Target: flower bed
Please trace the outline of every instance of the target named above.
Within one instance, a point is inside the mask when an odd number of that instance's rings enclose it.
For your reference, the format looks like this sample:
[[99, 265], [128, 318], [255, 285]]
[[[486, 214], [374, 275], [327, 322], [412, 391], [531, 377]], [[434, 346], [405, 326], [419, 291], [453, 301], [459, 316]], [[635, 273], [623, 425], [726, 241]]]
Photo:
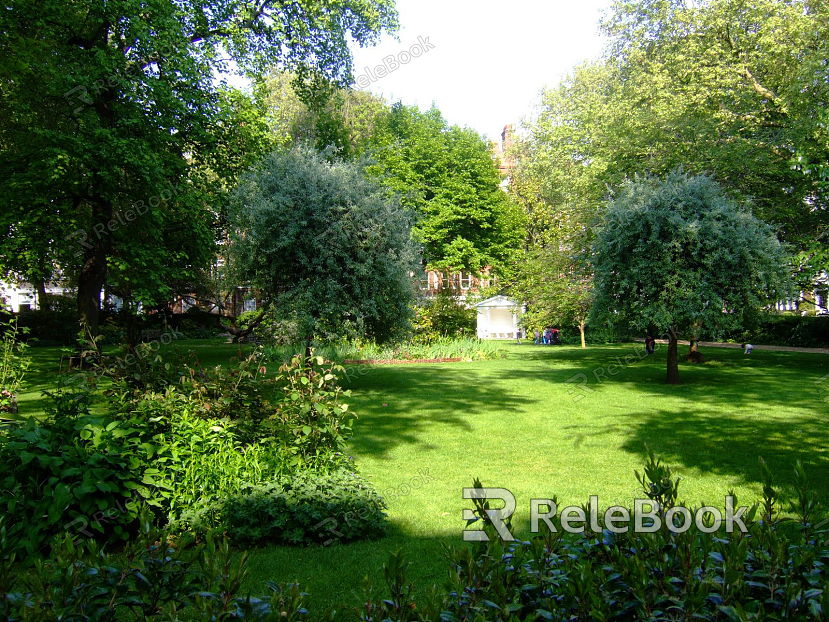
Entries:
[[451, 358], [414, 359], [346, 359], [341, 362], [344, 364], [361, 364], [384, 365], [400, 364], [419, 363], [446, 363], [463, 362], [464, 359], [460, 357], [453, 357]]

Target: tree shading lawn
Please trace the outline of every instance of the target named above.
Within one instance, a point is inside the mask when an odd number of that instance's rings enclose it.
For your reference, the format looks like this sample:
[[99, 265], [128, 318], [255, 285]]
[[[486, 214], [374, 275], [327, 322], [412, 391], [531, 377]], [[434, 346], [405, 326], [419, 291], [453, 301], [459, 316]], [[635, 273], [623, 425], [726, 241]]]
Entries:
[[[477, 475], [485, 485], [510, 488], [519, 502], [514, 522], [522, 536], [529, 533], [529, 499], [557, 495], [562, 504], [583, 504], [591, 494], [599, 495], [599, 506], [632, 504], [638, 488], [632, 472], [644, 463], [646, 443], [683, 477], [679, 498], [697, 506], [704, 502], [723, 507], [725, 494], [733, 488], [742, 505], [760, 498], [758, 455], [762, 455], [784, 489], [791, 485], [794, 462], [801, 459], [824, 507], [829, 506], [829, 433], [825, 425], [829, 382], [817, 384], [829, 371], [829, 355], [757, 351], [749, 357], [736, 350], [706, 350], [707, 365], [683, 365], [681, 386], [664, 384], [665, 346], [654, 355], [608, 375], [608, 365], [643, 346], [630, 344], [587, 348], [506, 344], [507, 359], [466, 364], [382, 366], [349, 375], [353, 410], [359, 415], [351, 448], [361, 472], [374, 481], [380, 492], [395, 491], [398, 498], [389, 497], [390, 535], [379, 541], [305, 549], [270, 547], [251, 551], [249, 589], [262, 594], [265, 581], [299, 581], [309, 594], [312, 613], [320, 614], [328, 605], [360, 603], [362, 577], [369, 575], [377, 587], [382, 584], [381, 566], [391, 552], [402, 546], [412, 563], [409, 575], [421, 591], [444, 582], [447, 567], [441, 554], [442, 542], [459, 543], [464, 525], [462, 491]], [[588, 394], [565, 382], [578, 372], [588, 375]], [[405, 485], [428, 469], [429, 482], [406, 495]], [[606, 380], [598, 383], [593, 371], [604, 367]]]

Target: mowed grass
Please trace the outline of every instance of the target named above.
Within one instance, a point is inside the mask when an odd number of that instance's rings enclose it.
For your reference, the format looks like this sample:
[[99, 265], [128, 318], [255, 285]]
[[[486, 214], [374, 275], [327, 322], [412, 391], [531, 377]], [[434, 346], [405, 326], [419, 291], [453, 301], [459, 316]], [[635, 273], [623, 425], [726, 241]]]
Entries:
[[[350, 372], [351, 408], [359, 415], [350, 448], [360, 469], [382, 492], [391, 491], [389, 537], [376, 541], [306, 549], [271, 547], [251, 551], [249, 589], [261, 594], [265, 581], [298, 581], [309, 594], [312, 612], [359, 605], [364, 575], [382, 588], [381, 566], [391, 552], [402, 547], [411, 562], [410, 575], [422, 595], [434, 584], [444, 584], [447, 567], [442, 555], [442, 543], [460, 543], [464, 527], [462, 490], [478, 476], [485, 485], [510, 489], [519, 503], [514, 522], [520, 535], [528, 535], [530, 498], [557, 496], [563, 504], [582, 504], [595, 493], [601, 507], [630, 503], [639, 495], [633, 471], [644, 463], [646, 443], [682, 476], [681, 498], [692, 504], [709, 503], [723, 508], [725, 494], [733, 488], [742, 505], [760, 497], [758, 456], [763, 455], [782, 487], [790, 489], [795, 460], [803, 461], [824, 505], [829, 505], [828, 405], [829, 384], [816, 384], [829, 370], [829, 356], [757, 351], [745, 357], [740, 350], [704, 349], [710, 362], [701, 366], [681, 364], [681, 386], [665, 385], [665, 346], [651, 357], [608, 371], [608, 367], [642, 347], [634, 344], [581, 348], [524, 345], [506, 344], [510, 358], [479, 363], [383, 366]], [[586, 374], [589, 393], [566, 381], [579, 373]], [[415, 490], [406, 487], [424, 471], [432, 479]]]
[[[475, 363], [405, 365], [350, 368], [345, 386], [352, 389], [351, 408], [358, 416], [350, 449], [361, 472], [372, 480], [389, 501], [389, 535], [381, 540], [312, 548], [268, 547], [251, 550], [247, 588], [255, 595], [266, 593], [265, 583], [298, 581], [309, 594], [312, 613], [321, 614], [329, 605], [341, 610], [359, 605], [364, 575], [382, 588], [382, 564], [393, 550], [403, 548], [411, 562], [410, 575], [422, 595], [434, 584], [444, 584], [447, 566], [441, 552], [443, 543], [460, 543], [464, 527], [462, 490], [478, 476], [486, 486], [509, 488], [518, 500], [514, 524], [519, 535], [528, 535], [530, 498], [558, 496], [561, 505], [586, 503], [589, 495], [598, 495], [600, 507], [630, 504], [640, 494], [632, 471], [644, 463], [646, 443], [682, 477], [680, 498], [693, 505], [709, 504], [723, 507], [726, 492], [733, 490], [743, 505], [760, 497], [758, 456], [765, 458], [782, 489], [791, 492], [793, 464], [801, 459], [824, 507], [829, 507], [829, 462], [827, 458], [829, 381], [820, 381], [829, 371], [829, 355], [757, 351], [747, 357], [739, 350], [705, 348], [706, 365], [680, 365], [681, 386], [665, 385], [665, 346], [653, 356], [639, 360], [640, 344], [580, 347], [504, 344], [509, 358]], [[236, 346], [193, 341], [205, 362], [217, 364], [238, 353]], [[37, 405], [33, 390], [21, 400], [21, 407]], [[34, 374], [36, 381], [48, 384], [42, 369]]]

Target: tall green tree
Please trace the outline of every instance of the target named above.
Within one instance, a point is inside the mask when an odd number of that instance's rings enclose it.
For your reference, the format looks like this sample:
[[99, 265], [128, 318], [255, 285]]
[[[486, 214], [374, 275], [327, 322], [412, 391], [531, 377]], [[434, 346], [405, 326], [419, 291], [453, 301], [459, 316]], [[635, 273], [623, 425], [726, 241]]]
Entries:
[[385, 100], [369, 92], [338, 87], [333, 83], [319, 81], [302, 87], [296, 74], [278, 69], [271, 70], [259, 87], [259, 95], [262, 100], [269, 128], [276, 147], [288, 148], [302, 144], [312, 144], [320, 151], [333, 148], [333, 152], [340, 158], [354, 158], [365, 150], [365, 146], [376, 127], [378, 118], [390, 108]]
[[608, 192], [619, 188], [625, 179], [643, 171], [662, 177], [681, 164], [690, 172], [713, 174], [732, 198], [751, 197], [754, 215], [777, 226], [781, 236], [799, 256], [806, 281], [828, 266], [823, 237], [829, 229], [829, 198], [825, 165], [829, 160], [829, 131], [825, 109], [829, 88], [825, 60], [829, 55], [829, 4], [804, 0], [761, 0], [747, 4], [738, 0], [707, 0], [700, 2], [618, 0], [602, 25], [612, 41], [606, 57], [577, 67], [560, 85], [544, 92], [539, 116], [528, 128], [534, 171], [542, 196], [553, 211], [580, 206], [599, 215]]
[[579, 330], [581, 347], [586, 348], [585, 328], [590, 314], [592, 302], [592, 275], [586, 263], [564, 249], [548, 247], [535, 247], [521, 255], [521, 259], [515, 270], [514, 283], [511, 289], [513, 296], [527, 305], [527, 311], [522, 317], [522, 322], [529, 332], [535, 327], [552, 326], [576, 326]]
[[[182, 2], [160, 0], [132, 3], [80, 0], [32, 2], [11, 0], [0, 13], [0, 182], [0, 225], [7, 236], [34, 241], [44, 234], [44, 220], [64, 235], [50, 241], [76, 258], [73, 266], [60, 266], [75, 274], [81, 320], [94, 334], [97, 329], [100, 291], [114, 269], [123, 291], [158, 290], [172, 271], [196, 269], [211, 257], [219, 192], [255, 157], [259, 139], [244, 104], [216, 79], [216, 73], [237, 68], [255, 77], [276, 64], [294, 71], [307, 83], [314, 75], [346, 85], [352, 73], [348, 39], [366, 45], [397, 24], [392, 0], [300, 0], [293, 2], [230, 0]], [[15, 252], [15, 246], [4, 245], [0, 258]]]
[[746, 317], [787, 294], [790, 271], [784, 249], [770, 227], [737, 206], [711, 178], [674, 171], [664, 179], [644, 177], [626, 183], [609, 205], [593, 246], [594, 289], [595, 293], [594, 317], [601, 321], [626, 323], [635, 328], [669, 333], [667, 364], [667, 383], [679, 383], [677, 349], [678, 334], [693, 329], [695, 339], [703, 332], [714, 337], [721, 331], [738, 328]]
[[521, 245], [524, 235], [524, 220], [521, 210], [500, 188], [500, 177], [488, 143], [473, 130], [449, 125], [436, 108], [424, 112], [398, 103], [376, 120], [376, 128], [363, 150], [378, 162], [371, 170], [388, 187], [401, 195], [403, 203], [417, 215], [414, 236], [423, 246], [424, 259], [429, 269], [448, 272], [467, 271], [479, 274], [488, 267], [498, 277], [505, 277], [510, 270], [510, 258]]
[[408, 326], [415, 289], [412, 272], [415, 268], [417, 253], [410, 236], [410, 214], [377, 183], [366, 179], [363, 164], [325, 157], [309, 147], [298, 147], [288, 152], [272, 154], [247, 176], [233, 194], [230, 211], [231, 257], [240, 279], [250, 283], [282, 317], [297, 317], [301, 334], [309, 345], [314, 336], [360, 336], [385, 341], [401, 334]]

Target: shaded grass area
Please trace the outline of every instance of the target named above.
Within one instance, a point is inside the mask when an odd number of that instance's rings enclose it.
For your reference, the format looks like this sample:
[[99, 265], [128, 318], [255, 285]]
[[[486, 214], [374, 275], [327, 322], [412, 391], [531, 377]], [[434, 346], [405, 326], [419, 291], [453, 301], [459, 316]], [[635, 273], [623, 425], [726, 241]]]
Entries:
[[[361, 600], [361, 581], [366, 574], [380, 588], [382, 563], [400, 547], [412, 562], [410, 574], [421, 594], [445, 579], [447, 567], [440, 550], [445, 543], [460, 543], [464, 526], [462, 489], [478, 476], [485, 485], [509, 488], [519, 501], [514, 524], [519, 535], [528, 535], [530, 498], [558, 496], [561, 504], [583, 504], [592, 493], [599, 496], [599, 506], [631, 505], [638, 492], [633, 470], [643, 465], [645, 442], [683, 478], [679, 497], [690, 504], [723, 506], [723, 496], [732, 488], [744, 504], [760, 498], [758, 456], [763, 455], [782, 488], [791, 490], [794, 461], [802, 460], [824, 507], [829, 506], [829, 455], [826, 450], [829, 382], [819, 380], [829, 372], [828, 355], [758, 351], [747, 357], [739, 350], [705, 348], [706, 365], [681, 364], [679, 386], [665, 385], [665, 347], [651, 357], [640, 359], [641, 343], [587, 348], [504, 344], [508, 358], [481, 362], [350, 368], [345, 387], [353, 390], [350, 407], [358, 416], [350, 449], [362, 473], [373, 481], [389, 502], [390, 531], [382, 540], [314, 548], [270, 547], [251, 550], [247, 588], [254, 594], [266, 593], [265, 581], [299, 581], [310, 594], [311, 611], [319, 614], [331, 605], [356, 607]], [[40, 390], [54, 385], [58, 349], [34, 349], [35, 367], [21, 401], [21, 414], [38, 412]], [[239, 353], [237, 345], [196, 341], [174, 344], [183, 349], [195, 349], [204, 364], [221, 364]]]
[[[32, 364], [25, 377], [25, 382], [18, 399], [20, 416], [41, 416], [47, 401], [43, 391], [52, 391], [57, 388], [60, 374], [68, 371], [71, 348], [51, 347], [36, 347], [30, 347], [26, 354], [32, 358]], [[226, 343], [225, 339], [201, 340], [182, 340], [173, 341], [168, 345], [158, 345], [166, 350], [179, 350], [184, 353], [191, 350], [197, 353], [201, 363], [210, 367], [227, 363], [231, 358], [239, 356], [240, 348], [237, 344]], [[117, 357], [120, 352], [118, 346], [105, 346], [103, 350], [105, 354]], [[251, 346], [244, 346], [242, 350], [243, 355], [251, 351]], [[109, 382], [104, 378], [99, 388], [106, 388]], [[110, 364], [119, 365], [116, 360]]]

